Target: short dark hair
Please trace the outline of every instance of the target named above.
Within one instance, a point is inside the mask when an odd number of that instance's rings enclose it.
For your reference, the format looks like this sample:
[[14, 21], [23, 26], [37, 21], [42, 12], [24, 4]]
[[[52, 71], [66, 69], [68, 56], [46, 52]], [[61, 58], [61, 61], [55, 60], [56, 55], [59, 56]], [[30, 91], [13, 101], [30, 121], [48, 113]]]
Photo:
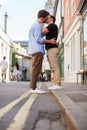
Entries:
[[18, 71], [19, 69], [19, 65], [17, 61], [15, 65], [17, 69]]
[[4, 59], [6, 59], [5, 55], [3, 58]]
[[50, 14], [50, 18], [54, 19], [53, 20], [53, 22], [54, 24], [56, 20], [55, 16], [51, 15]]
[[43, 17], [43, 18], [49, 15], [49, 12], [43, 9], [44, 10], [40, 10], [38, 13], [38, 18]]

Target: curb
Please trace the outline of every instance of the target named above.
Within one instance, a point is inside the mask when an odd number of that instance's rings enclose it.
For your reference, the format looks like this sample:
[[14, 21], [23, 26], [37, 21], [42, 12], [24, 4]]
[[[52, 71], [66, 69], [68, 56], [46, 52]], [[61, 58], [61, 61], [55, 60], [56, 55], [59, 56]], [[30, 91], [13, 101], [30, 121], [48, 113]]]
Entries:
[[54, 97], [57, 103], [60, 107], [64, 117], [65, 121], [65, 123], [66, 123], [68, 128], [66, 129], [71, 130], [78, 130], [78, 129], [75, 123], [72, 119], [69, 113], [65, 107], [63, 103], [58, 97], [55, 93], [54, 91], [50, 91], [50, 92]]
[[[67, 125], [67, 130], [87, 130], [87, 112], [83, 111], [73, 100], [66, 95], [62, 89], [60, 90], [48, 90], [53, 96], [55, 99], [57, 103], [60, 107], [64, 117], [66, 125]], [[44, 85], [48, 86], [47, 84]]]

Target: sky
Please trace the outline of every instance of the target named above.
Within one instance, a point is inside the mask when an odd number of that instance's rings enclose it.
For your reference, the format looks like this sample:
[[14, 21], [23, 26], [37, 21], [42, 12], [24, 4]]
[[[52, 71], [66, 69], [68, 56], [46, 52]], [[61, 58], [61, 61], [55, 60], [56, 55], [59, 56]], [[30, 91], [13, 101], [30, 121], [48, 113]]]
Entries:
[[37, 14], [40, 9], [44, 9], [45, 3], [48, 1], [46, 0], [0, 0], [0, 26], [4, 31], [4, 16], [6, 11], [8, 15], [7, 26], [7, 33], [10, 38], [14, 41], [15, 40], [28, 40], [28, 38], [29, 30], [33, 22], [35, 22], [35, 21], [37, 18]]

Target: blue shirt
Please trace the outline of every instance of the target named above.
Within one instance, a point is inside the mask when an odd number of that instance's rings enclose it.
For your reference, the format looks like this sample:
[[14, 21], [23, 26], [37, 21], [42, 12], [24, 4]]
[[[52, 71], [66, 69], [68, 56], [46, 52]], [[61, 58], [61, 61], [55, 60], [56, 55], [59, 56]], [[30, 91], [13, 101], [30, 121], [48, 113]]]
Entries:
[[41, 31], [41, 26], [39, 22], [38, 23], [38, 19], [32, 26], [29, 33], [29, 39], [28, 50], [28, 54], [32, 54], [36, 52], [42, 52], [40, 53], [45, 54], [44, 45], [43, 40], [44, 38]]

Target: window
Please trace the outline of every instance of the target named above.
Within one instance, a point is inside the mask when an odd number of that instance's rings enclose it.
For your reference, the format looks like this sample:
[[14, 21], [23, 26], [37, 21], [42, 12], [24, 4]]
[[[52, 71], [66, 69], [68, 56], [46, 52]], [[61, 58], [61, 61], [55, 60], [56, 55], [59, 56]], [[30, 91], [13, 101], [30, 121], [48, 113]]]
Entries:
[[83, 26], [84, 38], [84, 68], [87, 69], [87, 12], [84, 18]]
[[69, 23], [69, 9], [68, 0], [67, 0], [66, 5], [66, 27]]
[[71, 43], [71, 70], [74, 71], [76, 70], [76, 62], [77, 64], [76, 59], [76, 45], [75, 34], [72, 38]]
[[73, 17], [73, 13], [74, 14], [76, 9], [76, 5], [75, 0], [71, 0], [71, 4], [72, 10], [71, 11]]
[[3, 58], [3, 43], [1, 46], [1, 55]]
[[8, 55], [7, 48], [6, 46], [5, 51], [5, 55], [7, 56]]

